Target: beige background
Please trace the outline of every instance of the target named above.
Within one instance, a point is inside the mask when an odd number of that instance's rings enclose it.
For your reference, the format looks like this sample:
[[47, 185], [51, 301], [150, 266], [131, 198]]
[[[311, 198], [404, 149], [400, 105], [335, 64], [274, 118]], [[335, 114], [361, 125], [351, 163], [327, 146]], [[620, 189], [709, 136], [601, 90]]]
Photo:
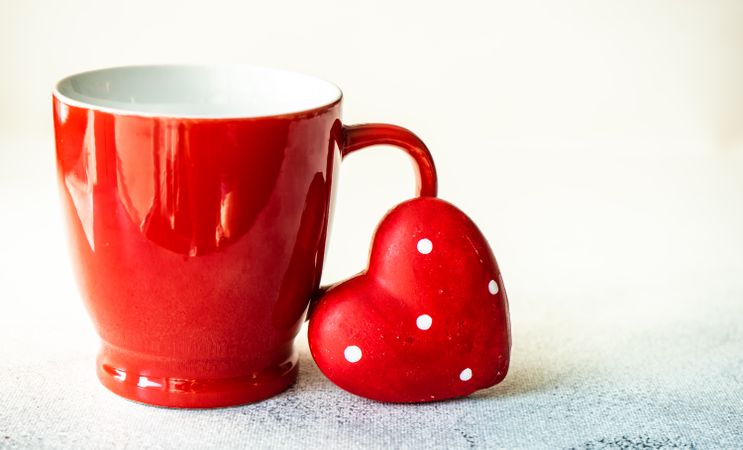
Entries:
[[[45, 142], [23, 155], [7, 146], [0, 153], [2, 175], [18, 164], [31, 171], [26, 159], [37, 155], [45, 165], [51, 157], [50, 89], [55, 80], [70, 73], [104, 66], [157, 62], [243, 62], [302, 71], [334, 81], [345, 90], [345, 122], [386, 121], [411, 128], [428, 143], [439, 165], [442, 196], [460, 205], [478, 221], [496, 243], [507, 273], [535, 270], [547, 257], [568, 252], [591, 258], [586, 242], [545, 242], [547, 255], [525, 253], [512, 232], [525, 229], [534, 234], [554, 233], [555, 220], [570, 222], [571, 208], [566, 197], [590, 197], [593, 183], [613, 184], [613, 195], [594, 199], [604, 208], [639, 178], [655, 176], [642, 160], [668, 157], [672, 160], [741, 150], [743, 140], [743, 3], [738, 1], [576, 1], [472, 2], [326, 1], [322, 2], [184, 1], [3, 1], [0, 5], [0, 132], [3, 136], [40, 139]], [[326, 279], [339, 279], [363, 267], [371, 233], [384, 211], [412, 193], [412, 176], [404, 157], [392, 149], [355, 155], [344, 166]], [[629, 260], [639, 229], [615, 248], [611, 242], [602, 243]], [[598, 214], [591, 224], [572, 223], [559, 239], [577, 228], [606, 226]], [[557, 181], [573, 185], [543, 192], [536, 186]], [[631, 156], [640, 157], [619, 168], [614, 160]], [[661, 195], [671, 202], [683, 185]]]
[[[151, 1], [105, 2], [90, 0], [47, 1], [3, 1], [0, 19], [0, 50], [4, 68], [0, 85], [2, 130], [48, 132], [48, 87], [58, 78], [75, 71], [113, 65], [154, 62], [242, 62], [281, 67], [310, 73], [338, 82], [348, 94], [347, 116], [350, 121], [381, 119], [404, 122], [436, 140], [437, 134], [474, 133], [481, 139], [540, 137], [581, 140], [591, 137], [628, 139], [673, 138], [687, 145], [729, 146], [740, 142], [743, 66], [743, 5], [738, 1], [547, 1], [433, 2], [398, 1], [352, 2]], [[434, 147], [453, 148], [458, 142], [433, 140]]]
[[[733, 418], [743, 415], [740, 350], [743, 345], [743, 176], [743, 2], [735, 0], [523, 1], [364, 1], [40, 1], [0, 0], [0, 437], [25, 447], [40, 441], [63, 446], [111, 445], [111, 432], [132, 446], [220, 442], [232, 446], [256, 437], [285, 446], [298, 426], [315, 446], [416, 446], [427, 436], [450, 448], [469, 443], [453, 430], [506, 446], [570, 446], [628, 435], [703, 447], [739, 447], [743, 440]], [[347, 396], [322, 379], [303, 349], [306, 382], [292, 393], [261, 406], [203, 414], [173, 413], [129, 404], [110, 396], [91, 379], [96, 340], [71, 279], [54, 184], [50, 93], [53, 81], [70, 73], [103, 66], [156, 62], [243, 62], [302, 71], [334, 81], [345, 90], [345, 122], [385, 121], [409, 127], [428, 143], [439, 168], [441, 195], [470, 214], [493, 244], [510, 298], [514, 339], [512, 370], [505, 383], [472, 402], [418, 409], [388, 408]], [[372, 231], [386, 210], [413, 193], [412, 172], [403, 155], [391, 148], [354, 154], [343, 165], [324, 281], [339, 280], [364, 268]], [[322, 417], [290, 414], [302, 406], [327, 410]], [[200, 430], [209, 430], [222, 440], [208, 440]], [[92, 409], [107, 411], [100, 421]]]

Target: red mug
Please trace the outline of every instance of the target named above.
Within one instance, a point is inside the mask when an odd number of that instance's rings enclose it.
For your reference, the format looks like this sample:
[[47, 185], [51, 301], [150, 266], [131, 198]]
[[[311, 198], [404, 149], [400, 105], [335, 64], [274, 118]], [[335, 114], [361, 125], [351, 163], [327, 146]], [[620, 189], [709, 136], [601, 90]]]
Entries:
[[76, 272], [83, 298], [103, 343], [97, 361], [97, 377], [110, 390], [123, 397], [150, 404], [174, 407], [217, 407], [257, 401], [275, 395], [294, 383], [297, 375], [297, 354], [293, 344], [314, 291], [318, 290], [340, 159], [357, 149], [381, 143], [400, 147], [414, 159], [418, 176], [418, 196], [436, 196], [436, 172], [427, 147], [409, 130], [379, 123], [344, 127], [340, 121], [342, 91], [332, 84], [306, 75], [249, 66], [202, 66], [162, 65], [111, 68], [76, 74], [61, 80], [54, 89], [53, 102], [58, 178]]

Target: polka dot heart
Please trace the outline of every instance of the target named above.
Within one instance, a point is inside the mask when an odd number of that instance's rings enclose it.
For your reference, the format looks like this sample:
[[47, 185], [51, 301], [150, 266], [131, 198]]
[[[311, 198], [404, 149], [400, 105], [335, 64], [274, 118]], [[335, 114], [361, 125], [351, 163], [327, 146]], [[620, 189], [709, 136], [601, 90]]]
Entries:
[[310, 317], [308, 337], [312, 354], [320, 370], [338, 386], [360, 396], [387, 402], [424, 402], [465, 396], [498, 383], [506, 376], [510, 358], [510, 335], [507, 298], [498, 266], [490, 248], [479, 230], [466, 215], [450, 204], [436, 198], [426, 197], [405, 202], [390, 211], [378, 227], [372, 246], [368, 270], [328, 290], [317, 302]]

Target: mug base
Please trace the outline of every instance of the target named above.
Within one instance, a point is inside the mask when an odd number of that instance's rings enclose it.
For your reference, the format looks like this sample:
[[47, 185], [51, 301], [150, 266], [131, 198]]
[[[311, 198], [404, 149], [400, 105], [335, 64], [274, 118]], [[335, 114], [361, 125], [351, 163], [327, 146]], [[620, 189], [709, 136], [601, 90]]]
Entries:
[[141, 370], [134, 371], [119, 364], [114, 365], [104, 349], [97, 358], [97, 376], [101, 383], [113, 393], [130, 400], [155, 406], [177, 408], [211, 408], [233, 406], [261, 401], [281, 393], [296, 382], [298, 371], [298, 359], [296, 354], [283, 364], [258, 374], [251, 373], [245, 376], [203, 379], [153, 376]]

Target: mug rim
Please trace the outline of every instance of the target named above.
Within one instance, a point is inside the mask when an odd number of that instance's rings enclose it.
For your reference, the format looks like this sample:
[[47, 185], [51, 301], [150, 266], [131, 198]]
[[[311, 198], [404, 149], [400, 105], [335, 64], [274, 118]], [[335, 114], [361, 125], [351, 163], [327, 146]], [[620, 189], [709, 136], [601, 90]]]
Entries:
[[[116, 115], [160, 118], [209, 120], [242, 119], [249, 120], [271, 118], [313, 116], [334, 107], [342, 101], [343, 93], [336, 84], [321, 78], [299, 72], [250, 64], [145, 64], [113, 66], [74, 73], [59, 80], [55, 83], [52, 91], [53, 97], [64, 105]], [[101, 95], [87, 95], [83, 92], [75, 91], [74, 84], [96, 81], [96, 77], [102, 77], [137, 71], [150, 71], [150, 75], [160, 72], [186, 73], [217, 76], [258, 75], [263, 76], [264, 80], [280, 78], [309, 86], [314, 84], [316, 97], [297, 102], [294, 107], [288, 105], [264, 107], [264, 111], [252, 113], [248, 111], [248, 106], [239, 102], [228, 105], [207, 102], [197, 103], [182, 103], [181, 106], [195, 108], [199, 105], [215, 107], [213, 112], [200, 112], [193, 109], [183, 111], [160, 109], [156, 106], [147, 107], [148, 103], [132, 101], [127, 103], [116, 101]], [[232, 111], [218, 112], [220, 106], [232, 106]], [[104, 90], [110, 91], [110, 81], [102, 83]], [[198, 81], [205, 84], [209, 81], [207, 77]], [[175, 105], [161, 102], [160, 106]], [[290, 83], [282, 83], [285, 88]], [[274, 83], [274, 89], [280, 84]], [[285, 95], [284, 91], [275, 91]], [[100, 89], [101, 80], [98, 80]]]

